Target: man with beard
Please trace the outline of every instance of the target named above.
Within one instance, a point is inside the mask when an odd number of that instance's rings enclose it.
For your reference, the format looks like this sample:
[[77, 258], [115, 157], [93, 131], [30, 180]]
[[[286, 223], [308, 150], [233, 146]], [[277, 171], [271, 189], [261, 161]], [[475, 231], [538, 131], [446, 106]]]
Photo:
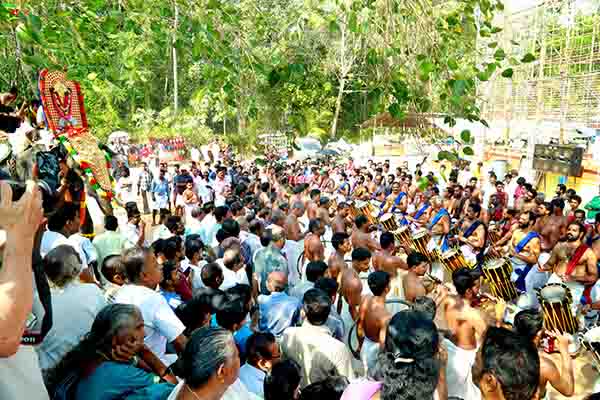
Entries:
[[288, 240], [298, 241], [303, 238], [302, 229], [298, 220], [304, 213], [304, 205], [302, 201], [297, 201], [292, 204], [292, 209], [290, 213], [287, 217], [285, 223], [286, 232], [286, 236]]
[[346, 233], [338, 233], [333, 234], [331, 242], [335, 251], [330, 255], [327, 263], [328, 265], [328, 269], [325, 275], [338, 281], [338, 278], [343, 271], [347, 268], [345, 257], [352, 249], [349, 237]]
[[363, 175], [359, 175], [357, 178], [355, 185], [351, 193], [354, 197], [356, 200], [360, 200], [364, 201], [368, 200], [370, 196], [369, 193], [368, 187], [365, 183], [365, 178]]
[[457, 235], [457, 240], [461, 250], [467, 262], [473, 265], [481, 261], [482, 261], [481, 257], [484, 249], [485, 243], [486, 230], [484, 225], [479, 219], [481, 211], [481, 205], [473, 203], [468, 206], [466, 216], [461, 225], [461, 232]]
[[367, 374], [374, 368], [380, 348], [384, 347], [387, 327], [389, 321], [393, 315], [386, 307], [386, 297], [390, 291], [390, 275], [384, 271], [377, 271], [370, 274], [367, 281], [372, 296], [364, 296], [359, 308], [359, 316], [356, 326], [360, 350], [360, 358], [362, 361], [364, 369]]
[[566, 242], [562, 242], [557, 244], [552, 251], [550, 258], [544, 267], [540, 267], [540, 271], [545, 272], [554, 272], [548, 281], [550, 283], [564, 283], [571, 291], [573, 298], [572, 308], [574, 313], [584, 293], [584, 288], [594, 285], [598, 277], [597, 262], [597, 258], [595, 254], [583, 241], [585, 233], [585, 228], [580, 223], [574, 222], [568, 225], [566, 238]]
[[530, 211], [520, 213], [517, 227], [513, 232], [511, 237], [509, 250], [511, 255], [510, 259], [513, 269], [511, 279], [515, 284], [516, 288], [522, 292], [526, 292], [544, 285], [547, 279], [546, 275], [532, 268], [537, 264], [540, 252], [540, 236], [533, 228], [535, 221], [535, 215]]
[[449, 205], [447, 209], [452, 218], [457, 219], [461, 219], [461, 212], [464, 200], [463, 197], [463, 187], [460, 185], [455, 185], [454, 188], [452, 198], [449, 203]]
[[516, 202], [516, 209], [524, 211], [534, 211], [534, 213], [537, 206], [536, 200], [537, 196], [537, 191], [529, 184], [524, 184], [524, 193]]
[[367, 219], [364, 215], [359, 215], [355, 220], [356, 229], [352, 233], [351, 237], [351, 241], [353, 248], [366, 248], [371, 251], [375, 251], [380, 250], [380, 246], [373, 238], [370, 231], [370, 225]]
[[443, 252], [448, 250], [449, 248], [447, 237], [450, 230], [450, 216], [445, 208], [442, 207], [442, 199], [438, 196], [436, 196], [431, 199], [432, 212], [430, 213], [431, 217], [428, 227], [431, 233], [432, 238], [436, 246]]
[[382, 213], [399, 213], [403, 214], [406, 212], [408, 204], [408, 197], [406, 193], [402, 191], [399, 183], [395, 181], [392, 185], [392, 192], [385, 200], [385, 202], [382, 208]]
[[[544, 201], [537, 209], [538, 218], [534, 228], [541, 236], [541, 249], [542, 253], [550, 253], [555, 247], [559, 241], [564, 236], [567, 220], [565, 217], [560, 217], [554, 216], [554, 208], [552, 204]], [[544, 264], [544, 256], [540, 260], [540, 264]]]
[[339, 203], [337, 208], [337, 212], [332, 221], [331, 226], [333, 234], [338, 233], [347, 233], [349, 228], [352, 224], [348, 219], [350, 212], [350, 208], [348, 204], [344, 202]]

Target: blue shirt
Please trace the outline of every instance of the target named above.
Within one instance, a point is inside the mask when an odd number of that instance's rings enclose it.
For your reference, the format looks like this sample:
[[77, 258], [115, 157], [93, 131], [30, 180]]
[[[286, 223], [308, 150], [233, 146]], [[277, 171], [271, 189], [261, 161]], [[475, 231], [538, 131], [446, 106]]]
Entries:
[[159, 383], [158, 377], [134, 366], [130, 364], [105, 361], [96, 368], [91, 375], [81, 379], [77, 386], [75, 400], [111, 400], [116, 399], [139, 400], [143, 399], [150, 400], [166, 400], [174, 388], [174, 385], [169, 383]]
[[[240, 353], [240, 357], [245, 359], [246, 353], [246, 346], [248, 338], [254, 333], [250, 327], [250, 322], [246, 322], [238, 331], [236, 331], [234, 335], [234, 340], [238, 349]], [[211, 327], [219, 327], [216, 318], [216, 314], [213, 314], [211, 318]]]
[[168, 197], [169, 193], [169, 186], [168, 182], [166, 178], [162, 179], [155, 179], [152, 183], [151, 192], [161, 197]]
[[280, 249], [271, 244], [270, 245], [257, 251], [255, 258], [254, 268], [256, 273], [260, 279], [260, 291], [264, 294], [269, 294], [266, 285], [268, 276], [271, 272], [278, 271], [284, 272], [287, 275], [289, 275], [288, 264]]
[[298, 323], [300, 315], [301, 303], [298, 299], [281, 292], [274, 292], [269, 295], [261, 295], [258, 297], [259, 313], [259, 329], [264, 332], [269, 332], [278, 337], [282, 335], [284, 330], [289, 327], [294, 326]]
[[161, 289], [160, 293], [166, 300], [169, 306], [174, 310], [180, 305], [183, 301], [178, 293], [174, 292], [168, 292]]

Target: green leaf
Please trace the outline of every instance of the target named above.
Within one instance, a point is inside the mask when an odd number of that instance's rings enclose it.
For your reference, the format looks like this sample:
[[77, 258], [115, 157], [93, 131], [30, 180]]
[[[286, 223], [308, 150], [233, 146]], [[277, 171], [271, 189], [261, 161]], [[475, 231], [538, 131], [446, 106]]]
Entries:
[[16, 28], [16, 35], [20, 43], [26, 44], [31, 43], [33, 40], [27, 28], [23, 24], [19, 24]]
[[392, 116], [396, 119], [401, 121], [404, 120], [405, 116], [406, 116], [400, 105], [397, 103], [392, 103], [388, 108], [388, 110]]
[[457, 122], [456, 119], [450, 116], [445, 116], [444, 119], [444, 123], [451, 127], [457, 126], [456, 125]]
[[498, 42], [491, 42], [493, 43], [489, 43], [488, 46], [489, 48], [493, 48], [492, 49], [497, 47], [498, 46]]
[[512, 68], [508, 68], [504, 70], [501, 75], [505, 78], [512, 78], [514, 73], [514, 72]]
[[498, 61], [502, 61], [505, 59], [506, 55], [503, 49], [499, 48], [494, 54], [494, 58]]
[[421, 80], [426, 81], [429, 79], [429, 74], [433, 71], [435, 67], [433, 63], [428, 60], [421, 62], [419, 66], [420, 78]]
[[470, 130], [463, 130], [460, 134], [460, 136], [461, 140], [465, 143], [470, 143], [471, 139], [471, 134]]
[[28, 24], [30, 28], [34, 31], [38, 32], [42, 29], [42, 24], [41, 20], [38, 16], [31, 14], [28, 17]]
[[505, 9], [504, 4], [502, 2], [498, 1], [496, 5], [497, 10], [502, 11]]
[[454, 81], [452, 88], [453, 92], [453, 95], [459, 97], [463, 95], [465, 91], [466, 85], [466, 81], [464, 80], [459, 79], [459, 80]]
[[23, 62], [27, 64], [28, 65], [35, 67], [39, 67], [44, 66], [44, 59], [40, 56], [36, 55], [30, 56], [26, 55], [28, 56], [23, 56]]
[[468, 156], [472, 156], [474, 155], [474, 151], [471, 147], [467, 146], [463, 148], [462, 149], [463, 153]]
[[482, 120], [481, 118], [480, 123], [483, 125], [488, 128], [490, 127], [487, 121], [483, 119]]
[[454, 70], [458, 70], [459, 68], [459, 67], [458, 63], [456, 59], [452, 57], [453, 58], [449, 58], [447, 64], [449, 68], [449, 69]]
[[512, 57], [511, 56], [508, 60], [510, 65], [514, 66], [518, 66], [520, 63], [516, 58]]
[[510, 42], [512, 45], [519, 46], [520, 44], [520, 43], [514, 40], [510, 40]]
[[525, 63], [529, 63], [535, 61], [536, 59], [536, 57], [532, 54], [531, 53], [527, 53], [522, 59], [521, 62]]
[[502, 31], [502, 28], [497, 27], [493, 27], [491, 30], [491, 33], [494, 34], [498, 33]]

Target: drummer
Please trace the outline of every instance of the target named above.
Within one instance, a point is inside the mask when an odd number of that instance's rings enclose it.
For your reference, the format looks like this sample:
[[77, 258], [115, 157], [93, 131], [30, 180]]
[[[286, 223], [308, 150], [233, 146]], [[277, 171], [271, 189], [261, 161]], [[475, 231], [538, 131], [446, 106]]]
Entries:
[[461, 250], [467, 262], [472, 265], [479, 264], [482, 260], [483, 251], [485, 244], [485, 240], [486, 232], [485, 227], [479, 219], [481, 212], [481, 205], [474, 203], [470, 203], [467, 209], [467, 213], [460, 227], [461, 231], [458, 235], [457, 238]]
[[[560, 242], [554, 248], [546, 265], [538, 267], [541, 272], [554, 272], [548, 281], [550, 283], [564, 283], [571, 291], [573, 299], [572, 305], [574, 314], [581, 300], [585, 287], [594, 285], [598, 278], [597, 261], [596, 255], [583, 241], [585, 233], [585, 227], [581, 224], [577, 222], [573, 222], [568, 225], [567, 229], [566, 242]], [[584, 300], [588, 302], [589, 298]]]
[[[405, 214], [407, 209], [408, 203], [408, 197], [406, 192], [401, 191], [399, 182], [394, 182], [392, 185], [392, 193], [386, 197], [385, 201], [382, 206], [382, 213], [399, 213], [403, 215]], [[405, 218], [402, 218], [401, 225], [409, 224], [408, 223]]]
[[536, 219], [534, 212], [526, 211], [519, 215], [517, 227], [513, 230], [509, 245], [510, 256], [509, 261], [511, 262], [513, 271], [510, 278], [514, 282], [517, 289], [522, 292], [527, 292], [540, 287], [546, 283], [547, 279], [546, 275], [533, 268], [537, 263], [541, 249], [541, 243], [539, 234], [533, 230]]
[[450, 230], [450, 217], [447, 211], [443, 206], [442, 199], [438, 196], [434, 196], [431, 200], [431, 216], [428, 227], [431, 233], [433, 242], [437, 248], [438, 248], [443, 252], [449, 250], [448, 240], [447, 236]]
[[355, 219], [355, 223], [356, 229], [352, 231], [351, 240], [352, 246], [354, 249], [361, 248], [366, 248], [373, 252], [381, 249], [378, 243], [373, 238], [370, 230], [371, 226], [367, 219], [364, 215], [360, 215]]
[[415, 212], [405, 218], [412, 223], [417, 227], [421, 227], [427, 224], [431, 216], [430, 215], [432, 207], [430, 205], [430, 195], [429, 191], [425, 191], [420, 197], [422, 202], [415, 204]]

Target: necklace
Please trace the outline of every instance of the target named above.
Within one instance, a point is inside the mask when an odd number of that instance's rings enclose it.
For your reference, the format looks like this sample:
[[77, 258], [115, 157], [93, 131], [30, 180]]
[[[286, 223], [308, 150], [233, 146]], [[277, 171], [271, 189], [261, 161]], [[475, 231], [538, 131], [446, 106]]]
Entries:
[[201, 400], [199, 396], [194, 392], [192, 390], [186, 383], [185, 385], [189, 392], [193, 394], [194, 398], [198, 400]]

